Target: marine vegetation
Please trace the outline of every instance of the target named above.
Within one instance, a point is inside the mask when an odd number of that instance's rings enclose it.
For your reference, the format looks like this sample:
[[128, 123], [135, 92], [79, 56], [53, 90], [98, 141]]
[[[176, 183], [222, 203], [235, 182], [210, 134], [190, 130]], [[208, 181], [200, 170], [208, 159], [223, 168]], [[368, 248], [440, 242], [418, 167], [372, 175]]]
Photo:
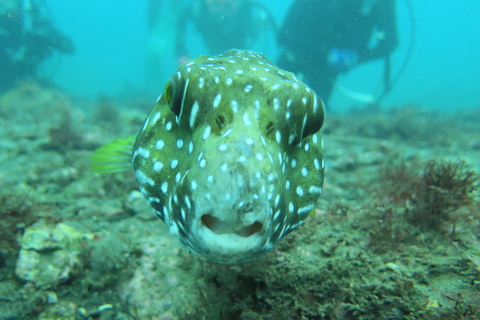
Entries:
[[478, 181], [479, 177], [475, 172], [467, 169], [464, 160], [449, 161], [445, 160], [430, 160], [425, 165], [421, 174], [416, 174], [416, 165], [408, 166], [403, 162], [393, 167], [386, 167], [381, 170], [380, 174], [383, 180], [378, 189], [378, 193], [388, 201], [395, 204], [404, 206], [405, 215], [410, 223], [417, 224], [424, 229], [437, 229], [446, 223], [454, 219], [452, 213], [463, 207], [473, 204], [479, 186]]
[[419, 223], [422, 228], [438, 228], [445, 223], [454, 219], [452, 213], [456, 211], [460, 208], [472, 204], [478, 188], [478, 177], [474, 171], [467, 170], [465, 164], [465, 160], [449, 161], [443, 160], [439, 161], [433, 160], [429, 160], [425, 166], [421, 178], [414, 187], [415, 194], [412, 200], [413, 209], [410, 211], [409, 220], [414, 223]]
[[369, 224], [370, 244], [375, 252], [385, 252], [401, 249], [403, 243], [417, 242], [416, 237], [425, 237], [424, 232], [439, 232], [443, 234], [448, 230], [454, 233], [457, 220], [465, 214], [458, 214], [460, 208], [464, 208], [469, 213], [468, 206], [474, 203], [478, 186], [478, 177], [475, 172], [467, 169], [464, 161], [430, 160], [424, 166], [422, 172], [418, 171], [419, 164], [415, 163], [408, 165], [403, 161], [395, 165], [381, 168], [380, 173], [380, 179], [377, 186], [371, 191], [379, 198], [371, 206], [366, 214]]

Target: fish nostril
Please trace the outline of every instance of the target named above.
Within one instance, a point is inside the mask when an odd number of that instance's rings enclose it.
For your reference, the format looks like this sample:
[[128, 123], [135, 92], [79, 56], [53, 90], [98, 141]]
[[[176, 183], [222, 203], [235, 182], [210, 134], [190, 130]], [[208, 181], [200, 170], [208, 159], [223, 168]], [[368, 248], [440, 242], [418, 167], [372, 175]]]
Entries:
[[266, 135], [267, 135], [273, 132], [275, 129], [274, 123], [270, 121], [266, 126]]
[[226, 124], [226, 120], [224, 116], [222, 115], [218, 115], [215, 119], [215, 121], [218, 127], [221, 128]]
[[232, 233], [242, 237], [248, 237], [261, 231], [263, 226], [263, 224], [257, 221], [249, 225], [239, 228], [235, 228], [229, 224], [224, 222], [221, 220], [209, 214], [204, 214], [201, 218], [202, 223], [209, 229], [213, 232], [218, 235], [224, 235], [222, 234]]

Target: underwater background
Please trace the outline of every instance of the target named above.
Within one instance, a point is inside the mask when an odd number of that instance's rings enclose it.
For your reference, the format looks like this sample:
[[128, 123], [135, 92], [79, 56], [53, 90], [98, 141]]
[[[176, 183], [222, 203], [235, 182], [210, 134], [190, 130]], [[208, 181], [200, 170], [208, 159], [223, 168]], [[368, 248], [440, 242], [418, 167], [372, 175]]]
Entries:
[[[392, 75], [403, 73], [379, 107], [369, 107], [364, 96], [377, 96], [381, 90], [383, 63], [375, 60], [338, 77], [338, 87], [329, 102], [323, 134], [326, 172], [323, 192], [309, 218], [273, 250], [254, 262], [230, 266], [211, 263], [183, 249], [145, 202], [132, 172], [105, 176], [90, 172], [90, 157], [97, 148], [116, 138], [137, 134], [148, 113], [176, 68], [174, 24], [180, 5], [189, 1], [166, 1], [154, 33], [147, 30], [147, 1], [47, 0], [56, 28], [71, 38], [76, 48], [73, 55], [54, 54], [39, 70], [41, 77], [50, 79], [50, 83], [32, 80], [18, 83], [0, 94], [0, 320], [25, 319], [444, 319], [480, 319], [480, 201], [479, 191], [480, 153], [480, 43], [478, 38], [480, 2], [475, 0], [453, 1], [412, 1], [413, 18], [405, 1], [397, 0], [399, 44], [392, 57]], [[275, 61], [280, 53], [273, 35], [268, 33], [253, 47]], [[262, 0], [280, 25], [293, 1]], [[192, 58], [207, 53], [196, 30], [189, 29], [187, 45], [192, 47]]]
[[[106, 0], [100, 5], [95, 1], [72, 0], [67, 2], [61, 1], [49, 1], [51, 9], [55, 15], [57, 26], [67, 34], [74, 38], [78, 53], [64, 58], [55, 75], [56, 81], [73, 93], [92, 97], [100, 93], [117, 94], [127, 85], [137, 88], [145, 88], [147, 72], [145, 62], [148, 41], [146, 27], [147, 1], [124, 1]], [[480, 30], [480, 23], [477, 14], [480, 10], [480, 3], [475, 0], [456, 1], [441, 0], [437, 1], [414, 1], [415, 26], [414, 34], [415, 42], [408, 68], [386, 100], [385, 105], [417, 104], [434, 109], [449, 110], [454, 109], [453, 105], [465, 107], [477, 107], [480, 96], [480, 85], [477, 76], [480, 72], [480, 62], [478, 58], [480, 47], [476, 30]], [[381, 81], [382, 66], [380, 62], [373, 62], [352, 71], [339, 82], [355, 91], [367, 94], [373, 93]], [[405, 58], [411, 35], [411, 22], [405, 1], [398, 1], [397, 7], [400, 44], [393, 57], [393, 74], [399, 68]], [[291, 1], [262, 0], [270, 10], [279, 24], [289, 8]], [[356, 103], [338, 93], [331, 104], [337, 104], [336, 109], [345, 109]], [[157, 97], [163, 88], [163, 82], [158, 82], [158, 89], [149, 88], [152, 100]], [[279, 51], [275, 48], [268, 48], [269, 53], [264, 52], [270, 59], [274, 60]], [[174, 38], [169, 38], [164, 46], [168, 49], [174, 48]], [[171, 74], [174, 70], [166, 73]]]

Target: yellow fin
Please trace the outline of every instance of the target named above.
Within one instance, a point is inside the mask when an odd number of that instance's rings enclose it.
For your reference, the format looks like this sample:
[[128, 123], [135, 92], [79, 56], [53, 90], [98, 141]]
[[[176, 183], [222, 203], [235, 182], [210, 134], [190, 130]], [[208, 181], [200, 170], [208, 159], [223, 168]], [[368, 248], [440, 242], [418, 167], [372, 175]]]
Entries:
[[134, 135], [129, 137], [115, 140], [106, 144], [95, 151], [91, 157], [90, 169], [96, 173], [114, 173], [128, 171], [133, 169], [132, 160], [132, 156], [133, 148], [136, 138]]

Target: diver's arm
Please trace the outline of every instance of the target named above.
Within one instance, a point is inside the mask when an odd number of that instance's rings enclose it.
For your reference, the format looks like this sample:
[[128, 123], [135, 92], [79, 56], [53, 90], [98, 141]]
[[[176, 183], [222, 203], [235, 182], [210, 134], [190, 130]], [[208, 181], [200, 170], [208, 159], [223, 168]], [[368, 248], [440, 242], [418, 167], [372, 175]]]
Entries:
[[379, 7], [377, 11], [377, 21], [376, 28], [377, 26], [376, 34], [378, 38], [377, 40], [377, 44], [374, 48], [367, 50], [362, 54], [360, 53], [359, 61], [363, 62], [383, 57], [388, 55], [398, 46], [398, 40], [396, 16], [396, 5], [395, 0], [381, 0], [379, 3]]

